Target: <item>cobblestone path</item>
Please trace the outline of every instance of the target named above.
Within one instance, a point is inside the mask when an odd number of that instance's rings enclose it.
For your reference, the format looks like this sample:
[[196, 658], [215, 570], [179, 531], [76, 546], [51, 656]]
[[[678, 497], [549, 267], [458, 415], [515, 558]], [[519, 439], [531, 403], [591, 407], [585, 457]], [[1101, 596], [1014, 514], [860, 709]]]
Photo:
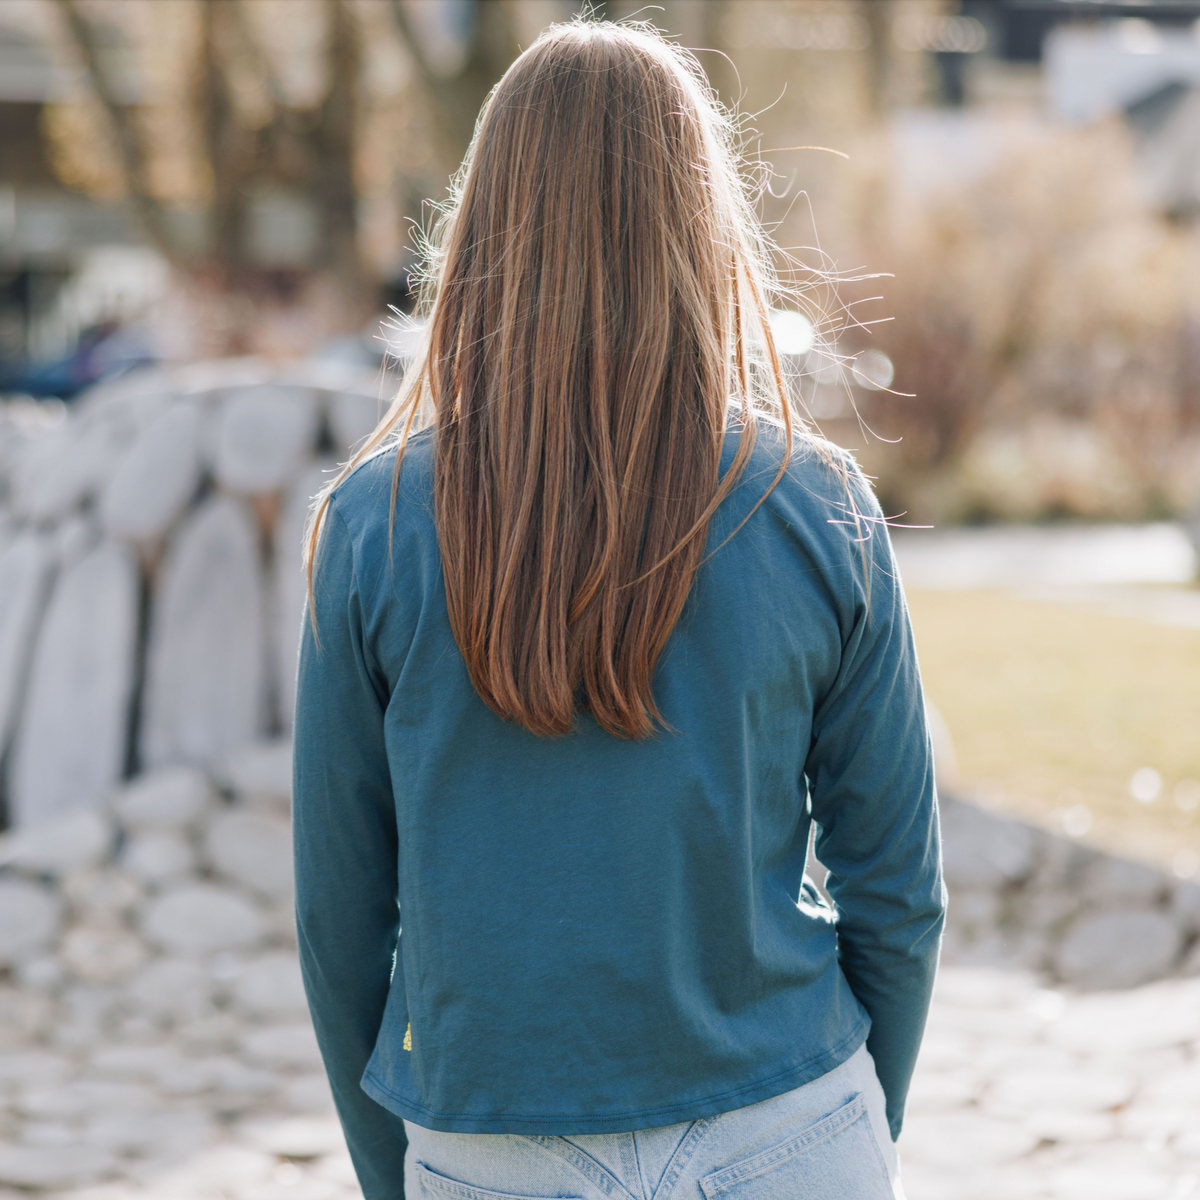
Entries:
[[[948, 967], [942, 972], [900, 1146], [909, 1200], [1200, 1200], [1200, 979], [1167, 981], [1127, 992], [1080, 995], [1045, 989], [1029, 975], [986, 968]], [[123, 1180], [51, 1194], [58, 1200], [349, 1200], [360, 1195], [333, 1115], [272, 1118], [260, 1112], [232, 1124], [219, 1142], [176, 1164], [148, 1158]], [[29, 1199], [29, 1192], [0, 1192], [0, 1200]]]
[[1166, 981], [1130, 991], [1084, 995], [1047, 990], [1029, 975], [982, 968], [943, 968], [900, 1143], [908, 1200], [1173, 1200], [1200, 1196], [1200, 979]]

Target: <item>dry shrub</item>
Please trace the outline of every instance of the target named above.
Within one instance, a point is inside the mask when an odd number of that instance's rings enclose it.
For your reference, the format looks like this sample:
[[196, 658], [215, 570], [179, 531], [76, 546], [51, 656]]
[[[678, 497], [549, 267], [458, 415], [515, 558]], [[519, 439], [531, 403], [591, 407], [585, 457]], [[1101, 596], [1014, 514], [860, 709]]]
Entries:
[[1200, 482], [1200, 339], [1186, 289], [1199, 259], [1195, 235], [1154, 215], [1138, 191], [1133, 149], [1123, 126], [1115, 120], [1083, 130], [1049, 131], [1009, 154], [982, 179], [915, 204], [892, 188], [864, 188], [873, 205], [858, 210], [863, 259], [894, 273], [874, 311], [895, 319], [873, 328], [869, 340], [893, 357], [898, 394], [875, 393], [858, 398], [862, 416], [886, 442], [873, 441], [867, 453], [890, 507], [930, 519], [1071, 516], [1150, 516], [1179, 510], [1192, 502]]

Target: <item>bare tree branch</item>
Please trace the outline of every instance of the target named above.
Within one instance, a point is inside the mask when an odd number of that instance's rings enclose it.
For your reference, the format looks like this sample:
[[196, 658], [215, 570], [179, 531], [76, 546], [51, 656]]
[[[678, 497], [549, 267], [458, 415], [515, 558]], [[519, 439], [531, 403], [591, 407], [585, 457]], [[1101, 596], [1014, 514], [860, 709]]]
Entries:
[[76, 0], [55, 0], [74, 44], [83, 59], [91, 86], [108, 116], [117, 142], [125, 186], [137, 214], [153, 243], [171, 262], [179, 262], [184, 256], [172, 235], [162, 207], [150, 191], [146, 169], [146, 154], [129, 107], [119, 100], [117, 86], [100, 52], [95, 33], [84, 16]]

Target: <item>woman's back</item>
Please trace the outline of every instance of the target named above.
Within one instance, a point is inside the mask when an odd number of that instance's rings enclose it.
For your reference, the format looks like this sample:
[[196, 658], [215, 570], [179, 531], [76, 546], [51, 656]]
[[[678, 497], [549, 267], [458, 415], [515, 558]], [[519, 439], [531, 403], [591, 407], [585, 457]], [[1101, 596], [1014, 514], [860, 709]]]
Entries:
[[[308, 539], [311, 597], [301, 649], [294, 737], [298, 936], [310, 1008], [359, 1178], [371, 1200], [401, 1192], [409, 1125], [452, 1179], [421, 1184], [460, 1198], [509, 1194], [621, 1195], [613, 1176], [582, 1193], [523, 1167], [456, 1175], [457, 1147], [485, 1145], [484, 1161], [572, 1137], [619, 1138], [593, 1151], [624, 1155], [636, 1130], [724, 1124], [696, 1161], [717, 1181], [739, 1178], [738, 1158], [782, 1128], [795, 1148], [871, 1114], [866, 1157], [841, 1140], [829, 1194], [860, 1200], [893, 1190], [894, 1149], [931, 987], [942, 912], [932, 768], [912, 640], [880, 510], [849, 456], [801, 432], [770, 332], [769, 303], [807, 302], [778, 283], [737, 162], [735, 131], [694, 61], [652, 31], [584, 21], [549, 29], [513, 64], [487, 101], [430, 261], [422, 347], [391, 410], [316, 505]], [[802, 878], [812, 823], [837, 916]], [[701, 1134], [653, 1138], [661, 1152]]]
[[[864, 483], [852, 476], [865, 521], [850, 519], [842, 477], [814, 450], [796, 454], [784, 479], [729, 541], [776, 471], [782, 448], [763, 435], [742, 478], [710, 524], [707, 558], [659, 663], [654, 688], [668, 728], [642, 741], [616, 739], [582, 713], [572, 734], [545, 739], [497, 716], [476, 694], [449, 627], [432, 505], [433, 430], [407, 443], [388, 558], [389, 453], [367, 460], [333, 495], [315, 601], [322, 685], [296, 713], [297, 791], [311, 795], [308, 761], [322, 774], [337, 764], [339, 793], [375, 795], [394, 812], [395, 836], [371, 846], [351, 823], [308, 842], [304, 809], [298, 811], [301, 923], [339, 923], [345, 973], [372, 969], [352, 912], [336, 913], [350, 871], [396, 872], [402, 934], [385, 1016], [363, 1086], [381, 1105], [430, 1127], [468, 1132], [587, 1132], [650, 1127], [725, 1111], [796, 1087], [839, 1065], [866, 1037], [870, 1019], [852, 988], [857, 970], [905, 1051], [891, 1064], [886, 1046], [874, 1048], [881, 1078], [907, 1076], [916, 1039], [902, 1033], [907, 1011], [921, 1021], [932, 968], [920, 931], [935, 940], [942, 903], [930, 827], [934, 789], [913, 652], [884, 529]], [[808, 787], [844, 941], [840, 968], [833, 915], [801, 881], [809, 835]], [[335, 1030], [329, 1036], [369, 1038], [371, 1030]], [[728, 466], [739, 434], [731, 431], [723, 455]], [[387, 756], [373, 749], [378, 724]]]

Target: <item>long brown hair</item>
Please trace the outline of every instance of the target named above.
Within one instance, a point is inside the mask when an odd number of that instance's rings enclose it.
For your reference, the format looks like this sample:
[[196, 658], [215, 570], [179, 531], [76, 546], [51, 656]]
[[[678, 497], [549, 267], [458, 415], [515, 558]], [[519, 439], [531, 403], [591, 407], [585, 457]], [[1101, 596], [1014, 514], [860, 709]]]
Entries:
[[[387, 415], [315, 504], [306, 544], [309, 582], [329, 492], [366, 457], [386, 444], [397, 444], [392, 504], [406, 438], [423, 418], [435, 424], [435, 508], [450, 624], [477, 692], [494, 711], [540, 735], [564, 735], [583, 707], [612, 735], [645, 738], [663, 721], [651, 689], [655, 665], [682, 610], [704, 551], [708, 520], [735, 484], [752, 450], [760, 411], [774, 411], [785, 432], [785, 455], [770, 488], [783, 476], [795, 426], [768, 321], [767, 298], [775, 284], [747, 181], [739, 171], [732, 128], [693, 59], [649, 28], [582, 20], [550, 28], [515, 61], [488, 99], [434, 242], [425, 307], [424, 343]], [[731, 415], [743, 425], [738, 452], [723, 479], [718, 469], [724, 432]]]

